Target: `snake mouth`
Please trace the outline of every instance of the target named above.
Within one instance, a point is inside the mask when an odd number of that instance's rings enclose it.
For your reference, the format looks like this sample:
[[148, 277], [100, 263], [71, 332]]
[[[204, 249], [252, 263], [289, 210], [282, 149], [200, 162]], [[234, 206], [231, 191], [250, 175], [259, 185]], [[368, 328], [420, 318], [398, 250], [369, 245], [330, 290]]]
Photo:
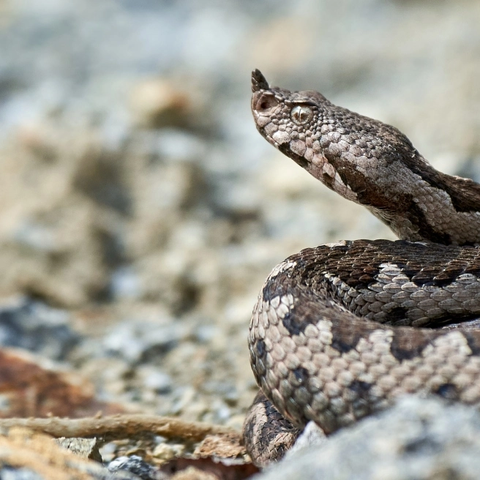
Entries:
[[[308, 170], [311, 164], [307, 159], [299, 155], [292, 151], [288, 143], [284, 143], [280, 144], [276, 142], [275, 145], [278, 150], [296, 162], [300, 166], [305, 169]], [[276, 141], [272, 139], [271, 144]]]

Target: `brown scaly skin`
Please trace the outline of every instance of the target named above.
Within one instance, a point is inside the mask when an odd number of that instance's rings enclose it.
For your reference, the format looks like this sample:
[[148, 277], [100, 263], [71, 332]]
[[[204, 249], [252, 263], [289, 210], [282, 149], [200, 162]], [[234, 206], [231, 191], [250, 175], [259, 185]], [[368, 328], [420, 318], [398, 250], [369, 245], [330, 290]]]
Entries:
[[281, 428], [289, 435], [288, 442], [310, 421], [314, 421], [328, 434], [390, 404], [397, 397], [407, 393], [432, 394], [474, 405], [480, 405], [480, 332], [478, 328], [480, 313], [480, 248], [471, 245], [480, 242], [480, 186], [473, 181], [440, 173], [427, 163], [403, 134], [393, 127], [334, 105], [316, 91], [294, 92], [270, 86], [257, 69], [252, 75], [252, 110], [257, 128], [267, 140], [334, 191], [366, 207], [386, 223], [403, 241], [392, 242], [384, 240], [344, 242], [307, 249], [288, 258], [274, 269], [266, 281], [253, 312], [249, 336], [252, 369], [265, 397], [252, 407], [244, 427], [245, 442], [255, 462], [263, 466], [281, 457], [285, 449], [271, 430], [279, 419], [269, 420], [270, 400], [282, 417]]
[[344, 197], [366, 207], [388, 225], [400, 238], [415, 241], [424, 240], [445, 244], [469, 244], [480, 243], [480, 185], [471, 180], [447, 175], [437, 171], [418, 153], [406, 136], [393, 127], [334, 105], [315, 91], [293, 92], [275, 87], [270, 88], [261, 73], [257, 70], [252, 74], [252, 110], [257, 128], [266, 139], [283, 153], [291, 158], [324, 184]]

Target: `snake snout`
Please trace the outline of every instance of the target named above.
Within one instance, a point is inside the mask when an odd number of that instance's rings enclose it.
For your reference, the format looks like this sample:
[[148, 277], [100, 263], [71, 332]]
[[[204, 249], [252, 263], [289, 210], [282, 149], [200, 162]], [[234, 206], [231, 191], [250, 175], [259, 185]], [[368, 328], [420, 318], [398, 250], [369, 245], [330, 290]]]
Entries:
[[252, 103], [252, 108], [255, 113], [262, 114], [266, 114], [270, 112], [274, 108], [278, 106], [279, 102], [275, 97], [274, 93], [268, 92], [257, 92], [253, 94]]

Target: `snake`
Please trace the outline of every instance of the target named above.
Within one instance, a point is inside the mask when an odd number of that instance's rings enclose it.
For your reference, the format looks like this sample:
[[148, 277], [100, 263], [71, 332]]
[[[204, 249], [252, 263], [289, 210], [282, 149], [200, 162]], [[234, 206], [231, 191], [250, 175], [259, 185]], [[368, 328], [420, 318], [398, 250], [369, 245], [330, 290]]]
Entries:
[[439, 396], [447, 400], [480, 407], [480, 185], [472, 180], [439, 172], [419, 153], [408, 138], [396, 128], [333, 104], [317, 91], [294, 91], [270, 86], [262, 73], [256, 69], [251, 76], [252, 93], [251, 106], [256, 129], [267, 141], [329, 188], [345, 198], [365, 207], [383, 222], [398, 236], [398, 240], [364, 240], [342, 241], [306, 249], [290, 256], [274, 268], [264, 283], [251, 317], [248, 338], [251, 367], [260, 390], [248, 412], [243, 427], [244, 442], [254, 464], [263, 467], [282, 458], [306, 426], [312, 422], [327, 436], [391, 405], [402, 395]]

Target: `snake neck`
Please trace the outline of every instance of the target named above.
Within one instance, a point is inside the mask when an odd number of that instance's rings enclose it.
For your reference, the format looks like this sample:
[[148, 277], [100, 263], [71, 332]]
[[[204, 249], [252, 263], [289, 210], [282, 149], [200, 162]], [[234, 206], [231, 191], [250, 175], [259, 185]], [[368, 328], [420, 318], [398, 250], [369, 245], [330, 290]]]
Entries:
[[469, 245], [480, 243], [480, 185], [471, 180], [448, 175], [435, 170], [418, 152], [407, 137], [394, 127], [334, 105], [319, 93], [311, 91], [294, 92], [270, 86], [258, 70], [252, 74], [252, 110], [257, 128], [264, 138], [328, 187], [347, 199], [364, 206], [390, 227], [399, 238], [414, 241], [424, 241], [444, 244]]

